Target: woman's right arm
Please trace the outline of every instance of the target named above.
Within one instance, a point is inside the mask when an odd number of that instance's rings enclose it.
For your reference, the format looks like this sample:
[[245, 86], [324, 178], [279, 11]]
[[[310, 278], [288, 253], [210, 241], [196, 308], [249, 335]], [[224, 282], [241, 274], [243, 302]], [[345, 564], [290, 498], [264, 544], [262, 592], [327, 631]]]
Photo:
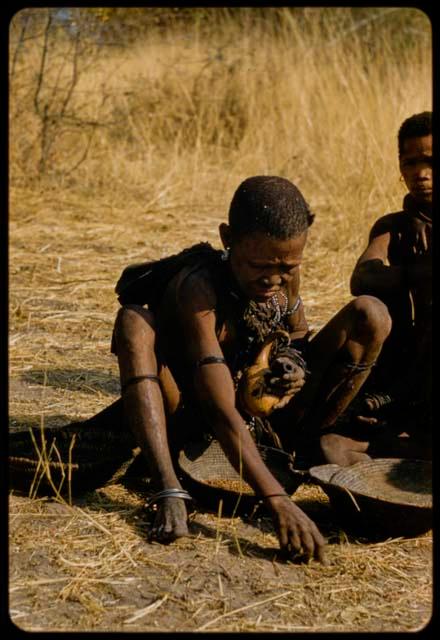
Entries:
[[242, 417], [236, 407], [234, 384], [228, 366], [219, 362], [197, 365], [201, 361], [212, 356], [220, 359], [223, 355], [215, 330], [215, 296], [206, 280], [195, 275], [188, 278], [181, 286], [178, 295], [178, 312], [185, 339], [184, 347], [189, 368], [188, 375], [192, 375], [195, 396], [203, 413], [208, 421], [232, 465], [252, 487], [257, 495], [264, 497], [269, 496], [266, 501], [271, 510], [281, 547], [285, 549], [300, 552], [324, 562], [324, 551], [325, 541], [316, 526], [300, 508], [286, 495], [285, 491], [264, 463]]

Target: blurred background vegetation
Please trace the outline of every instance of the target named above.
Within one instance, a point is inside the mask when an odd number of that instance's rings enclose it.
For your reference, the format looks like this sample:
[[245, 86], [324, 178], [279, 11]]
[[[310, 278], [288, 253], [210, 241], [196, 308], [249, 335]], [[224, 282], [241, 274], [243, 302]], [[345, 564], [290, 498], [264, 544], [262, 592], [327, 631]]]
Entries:
[[[418, 108], [428, 108], [430, 101], [430, 27], [428, 17], [417, 9], [377, 8], [73, 8], [65, 9], [24, 9], [13, 18], [10, 35], [11, 173], [13, 181], [51, 176], [60, 180], [69, 176], [69, 186], [79, 180], [95, 188], [123, 180], [129, 189], [136, 160], [150, 170], [152, 153], [173, 162], [188, 154], [204, 158], [204, 166], [227, 162], [243, 173], [247, 157], [250, 171], [288, 172], [302, 179], [305, 167], [317, 168], [327, 191], [336, 164], [339, 173], [345, 173], [355, 158], [360, 161], [354, 175], [359, 176], [387, 156], [381, 149], [391, 148], [399, 121]], [[353, 150], [349, 161], [340, 165], [345, 153], [344, 139]], [[316, 176], [310, 185], [313, 191], [318, 186]], [[113, 162], [105, 162], [105, 155], [110, 152]], [[115, 168], [115, 153], [120, 161]]]
[[[225, 218], [233, 191], [246, 176], [260, 174], [280, 174], [297, 183], [316, 214], [304, 265], [310, 305], [325, 316], [349, 298], [348, 278], [373, 220], [385, 212], [399, 208], [405, 191], [399, 179], [396, 137], [402, 120], [432, 106], [432, 37], [429, 17], [419, 9], [386, 7], [342, 8], [335, 7], [247, 8], [28, 8], [17, 13], [10, 24], [10, 166], [11, 220], [22, 224], [21, 205], [31, 197], [33, 210], [39, 210], [39, 198], [62, 197], [76, 203], [78, 221], [93, 223], [86, 211], [99, 211], [100, 224], [123, 225], [121, 260], [142, 237], [146, 260], [206, 238], [218, 243], [217, 226]], [[69, 220], [65, 207], [58, 205], [58, 222], [68, 226]]]

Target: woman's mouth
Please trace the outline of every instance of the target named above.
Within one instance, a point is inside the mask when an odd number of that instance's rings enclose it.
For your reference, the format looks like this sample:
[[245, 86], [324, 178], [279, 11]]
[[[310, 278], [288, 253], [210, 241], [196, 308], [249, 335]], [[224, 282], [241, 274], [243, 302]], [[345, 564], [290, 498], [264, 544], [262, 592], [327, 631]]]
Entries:
[[272, 297], [277, 293], [278, 289], [271, 289], [263, 288], [259, 287], [256, 291], [256, 297], [262, 299], [266, 300], [271, 298]]

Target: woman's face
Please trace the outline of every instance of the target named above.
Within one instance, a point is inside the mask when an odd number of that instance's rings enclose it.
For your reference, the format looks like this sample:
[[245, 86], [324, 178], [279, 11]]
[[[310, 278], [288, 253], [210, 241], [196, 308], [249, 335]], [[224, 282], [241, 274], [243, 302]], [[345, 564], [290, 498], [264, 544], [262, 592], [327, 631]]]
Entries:
[[230, 267], [237, 283], [243, 294], [250, 299], [259, 302], [267, 301], [272, 295], [282, 288], [285, 289], [288, 284], [295, 276], [300, 268], [303, 251], [306, 242], [307, 230], [298, 236], [285, 240], [281, 240], [268, 236], [261, 232], [254, 232], [230, 243]]

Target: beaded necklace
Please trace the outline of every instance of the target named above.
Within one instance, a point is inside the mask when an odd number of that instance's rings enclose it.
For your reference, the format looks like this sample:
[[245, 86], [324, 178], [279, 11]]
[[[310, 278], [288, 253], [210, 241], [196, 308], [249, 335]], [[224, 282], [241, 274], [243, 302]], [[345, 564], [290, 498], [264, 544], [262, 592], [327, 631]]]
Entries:
[[[238, 383], [244, 367], [249, 365], [254, 359], [266, 337], [271, 333], [278, 329], [288, 330], [287, 320], [289, 316], [296, 312], [302, 302], [300, 296], [289, 310], [287, 294], [279, 289], [267, 302], [258, 304], [253, 301], [249, 301], [245, 304], [233, 290], [229, 292], [236, 302], [235, 312], [237, 332], [237, 340], [238, 348], [235, 353], [231, 366], [234, 382]], [[281, 305], [279, 300], [278, 293], [283, 298]]]

